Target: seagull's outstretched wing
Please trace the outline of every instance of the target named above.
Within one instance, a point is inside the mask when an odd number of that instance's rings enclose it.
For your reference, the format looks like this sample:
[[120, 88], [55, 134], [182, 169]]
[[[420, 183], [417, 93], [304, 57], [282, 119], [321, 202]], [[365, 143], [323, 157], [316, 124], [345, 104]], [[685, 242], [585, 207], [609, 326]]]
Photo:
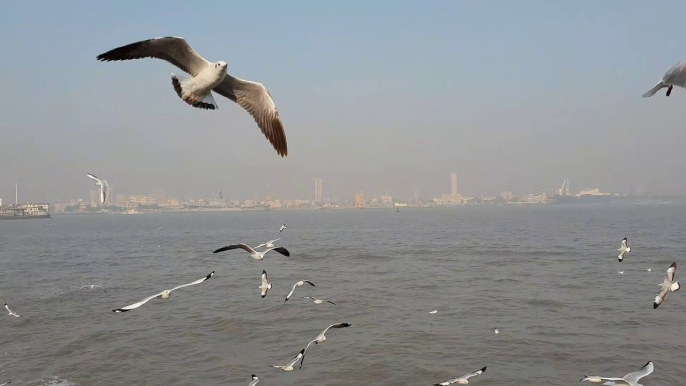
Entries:
[[637, 384], [640, 379], [652, 373], [654, 369], [653, 361], [649, 361], [638, 371], [627, 374], [622, 378], [630, 384]]
[[333, 324], [326, 328], [319, 336], [321, 336], [325, 335], [328, 330], [332, 328], [344, 328], [349, 327], [352, 325], [349, 323], [336, 323], [338, 324]]
[[316, 339], [311, 341], [307, 344], [307, 345], [305, 349], [302, 351], [303, 355], [301, 359], [299, 368], [301, 369], [303, 365], [305, 355], [307, 350], [310, 346], [312, 343], [316, 343]]
[[261, 282], [262, 284], [260, 288], [261, 288], [261, 295], [263, 299], [267, 294], [269, 290], [268, 276], [267, 275], [266, 270], [263, 270], [263, 272], [261, 276]]
[[282, 247], [273, 247], [275, 248], [270, 248], [264, 251], [265, 255], [268, 251], [275, 251], [285, 256], [290, 256], [290, 253], [286, 248]]
[[286, 365], [286, 367], [290, 367], [292, 366], [299, 361], [304, 358], [305, 349], [303, 349]]
[[270, 142], [279, 155], [283, 157], [287, 156], [287, 143], [284, 129], [275, 105], [269, 93], [264, 86], [260, 83], [235, 78], [227, 74], [222, 82], [212, 90], [237, 103], [243, 108], [251, 114], [264, 135]]
[[250, 386], [254, 386], [259, 382], [259, 378], [254, 374], [252, 374], [252, 380], [249, 385]]
[[453, 383], [464, 381], [466, 382], [468, 378], [481, 374], [486, 371], [486, 367], [484, 367], [478, 370], [464, 375], [460, 377], [455, 378], [439, 383], [437, 383], [433, 386], [445, 386], [449, 385]]
[[666, 278], [669, 282], [673, 282], [675, 278], [676, 264], [676, 262], [673, 262], [670, 266], [666, 272]]
[[119, 47], [97, 56], [97, 60], [104, 61], [116, 61], [149, 58], [155, 58], [165, 60], [191, 75], [195, 76], [206, 67], [209, 65], [209, 62], [194, 51], [184, 39], [180, 37], [163, 37], [145, 40]]
[[149, 296], [138, 302], [118, 309], [114, 309], [113, 312], [119, 313], [124, 312], [126, 312], [137, 308], [143, 305], [149, 301], [163, 294], [165, 292], [163, 291], [153, 295]]
[[214, 275], [215, 271], [212, 271], [211, 273], [204, 277], [193, 282], [175, 287], [170, 290], [170, 292], [171, 292], [178, 289], [189, 286], [199, 284], [207, 280], [208, 280]]
[[92, 174], [88, 173], [86, 173], [88, 177], [95, 180], [100, 184], [102, 183], [101, 180]]
[[242, 249], [249, 253], [255, 253], [254, 249], [247, 245], [242, 243], [237, 243], [239, 244], [234, 244], [220, 248], [214, 251], [213, 252], [213, 253], [217, 253], [230, 250], [238, 249]]

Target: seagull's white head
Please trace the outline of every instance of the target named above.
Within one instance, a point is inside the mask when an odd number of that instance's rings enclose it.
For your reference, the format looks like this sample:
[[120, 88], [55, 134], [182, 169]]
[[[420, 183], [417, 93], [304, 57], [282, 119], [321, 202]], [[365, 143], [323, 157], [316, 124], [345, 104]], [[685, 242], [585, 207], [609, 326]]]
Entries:
[[169, 290], [165, 290], [162, 294], [157, 297], [160, 299], [166, 299], [170, 298], [171, 292]]
[[219, 61], [219, 62], [214, 63], [214, 67], [218, 70], [222, 71], [226, 71], [228, 66], [228, 64], [227, 63], [223, 61]]

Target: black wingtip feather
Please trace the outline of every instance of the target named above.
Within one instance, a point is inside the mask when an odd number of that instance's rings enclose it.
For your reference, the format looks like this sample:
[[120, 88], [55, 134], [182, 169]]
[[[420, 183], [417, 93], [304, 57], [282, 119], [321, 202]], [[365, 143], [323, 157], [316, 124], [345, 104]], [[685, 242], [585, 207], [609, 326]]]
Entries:
[[216, 254], [217, 253], [229, 250], [230, 248], [230, 246], [227, 246], [220, 248], [212, 252]]
[[485, 372], [487, 368], [487, 366], [484, 366], [484, 367], [480, 369], [480, 371]]

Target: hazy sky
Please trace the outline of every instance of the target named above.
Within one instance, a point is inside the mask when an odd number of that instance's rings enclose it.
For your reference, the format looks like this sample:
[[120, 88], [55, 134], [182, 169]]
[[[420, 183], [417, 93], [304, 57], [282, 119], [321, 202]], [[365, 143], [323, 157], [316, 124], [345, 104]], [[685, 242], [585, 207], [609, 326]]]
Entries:
[[[213, 196], [222, 188], [227, 198], [249, 198], [267, 192], [282, 198], [312, 198], [313, 178], [323, 178], [325, 195], [349, 199], [360, 189], [371, 195], [385, 192], [407, 199], [416, 192], [428, 198], [450, 191], [449, 173], [457, 171], [460, 194], [495, 194], [503, 190], [528, 193], [530, 181], [536, 190], [556, 188], [569, 176], [573, 191], [593, 186], [607, 191], [669, 193], [686, 193], [683, 110], [686, 106], [686, 90], [676, 89], [668, 99], [662, 92], [647, 100], [640, 97], [673, 65], [686, 57], [686, 40], [678, 15], [686, 14], [686, 1], [601, 1], [272, 1], [256, 2], [200, 1], [39, 2], [26, 0], [0, 3], [0, 69], [3, 89], [0, 108], [0, 198], [12, 202], [15, 182], [20, 184], [20, 201], [86, 198], [93, 185], [84, 173], [91, 172], [108, 180], [114, 193], [151, 194], [156, 188], [181, 198]], [[229, 100], [216, 95], [219, 111], [194, 110], [179, 99], [171, 86], [170, 73], [184, 73], [161, 59], [105, 63], [96, 61], [96, 55], [129, 43], [159, 36], [182, 36], [208, 61], [226, 60], [231, 75], [263, 83], [273, 96], [286, 130], [290, 156], [280, 159], [247, 112]]]

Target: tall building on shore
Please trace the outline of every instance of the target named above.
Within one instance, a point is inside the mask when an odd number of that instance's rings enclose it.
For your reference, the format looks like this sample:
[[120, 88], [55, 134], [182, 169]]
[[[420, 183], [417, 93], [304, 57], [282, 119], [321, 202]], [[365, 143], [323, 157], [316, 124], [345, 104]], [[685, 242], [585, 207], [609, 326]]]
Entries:
[[456, 196], [458, 194], [457, 187], [457, 173], [452, 173], [451, 176], [451, 194], [452, 196]]
[[98, 200], [99, 193], [98, 195], [99, 192], [95, 190], [90, 190], [90, 201], [91, 207], [95, 207], [99, 206], [99, 198]]
[[314, 201], [317, 202], [323, 202], [323, 180], [319, 179], [315, 179], [314, 182]]

